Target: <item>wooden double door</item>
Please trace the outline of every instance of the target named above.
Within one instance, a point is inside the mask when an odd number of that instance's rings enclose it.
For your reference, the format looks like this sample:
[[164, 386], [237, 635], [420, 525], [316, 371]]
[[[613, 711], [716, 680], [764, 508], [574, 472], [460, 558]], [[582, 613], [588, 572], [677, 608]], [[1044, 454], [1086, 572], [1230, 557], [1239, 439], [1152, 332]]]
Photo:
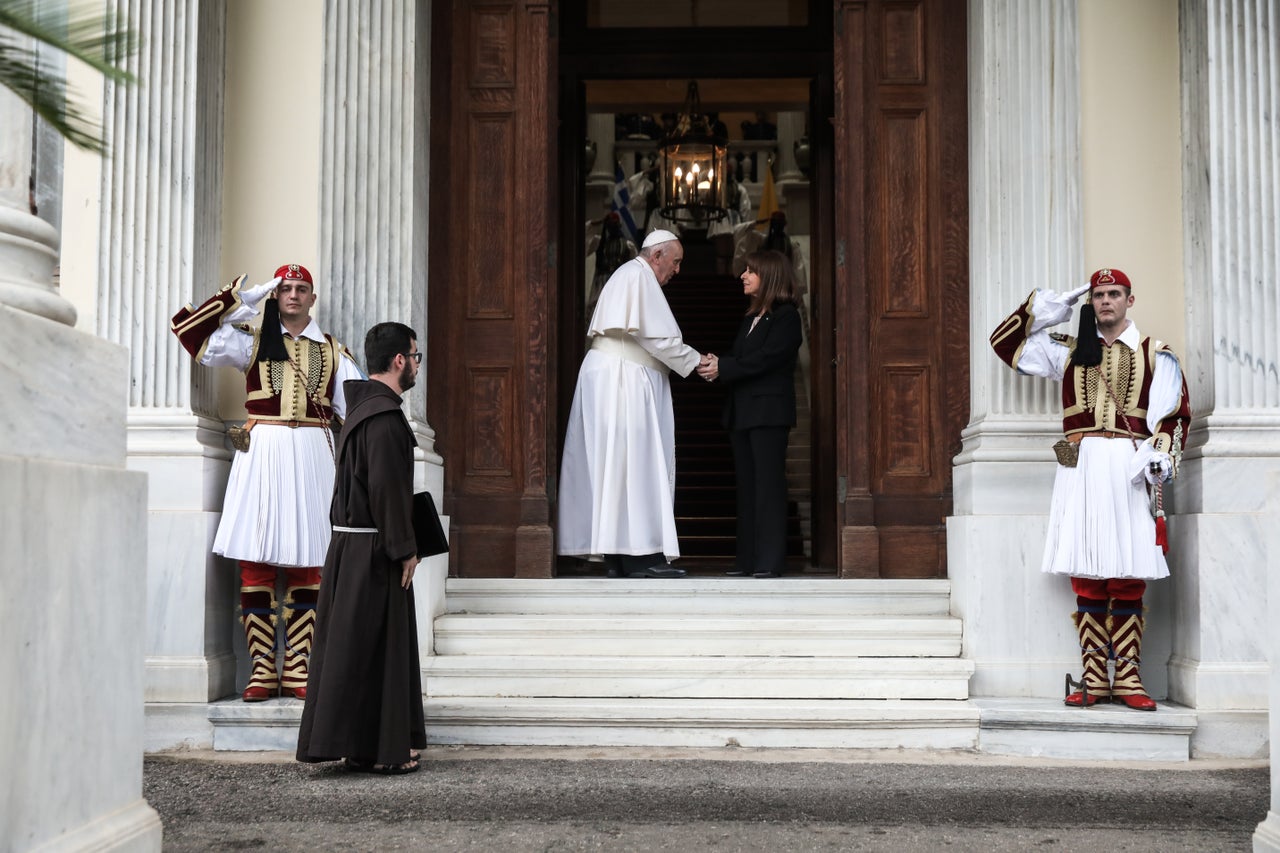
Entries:
[[555, 487], [563, 425], [582, 348], [576, 260], [582, 251], [581, 152], [586, 129], [581, 84], [592, 79], [779, 77], [811, 79], [810, 128], [812, 205], [810, 241], [813, 556], [816, 564], [846, 577], [940, 577], [946, 575], [945, 519], [951, 512], [951, 466], [969, 410], [966, 43], [965, 3], [937, 0], [812, 0], [805, 26], [782, 28], [589, 30], [579, 3], [526, 0], [448, 1], [432, 4], [428, 377], [428, 413], [445, 466], [445, 510], [451, 518], [451, 572], [456, 575], [546, 577], [554, 572]]

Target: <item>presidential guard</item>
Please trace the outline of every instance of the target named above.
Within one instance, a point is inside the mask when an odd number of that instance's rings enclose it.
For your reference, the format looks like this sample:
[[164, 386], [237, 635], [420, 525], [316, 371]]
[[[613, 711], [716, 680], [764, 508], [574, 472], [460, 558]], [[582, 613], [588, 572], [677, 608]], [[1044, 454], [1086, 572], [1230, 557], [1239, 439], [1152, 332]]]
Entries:
[[[991, 334], [990, 342], [999, 357], [1020, 373], [1061, 381], [1064, 438], [1054, 447], [1058, 459], [1042, 571], [1069, 576], [1077, 599], [1076, 622], [1083, 664], [1083, 688], [1066, 696], [1066, 705], [1087, 706], [1112, 700], [1138, 710], [1156, 710], [1139, 677], [1140, 651], [1144, 628], [1143, 597], [1147, 582], [1169, 575], [1162, 486], [1176, 475], [1191, 417], [1186, 383], [1179, 360], [1166, 344], [1141, 334], [1126, 312], [1135, 302], [1129, 277], [1117, 268], [1097, 270], [1086, 285], [1064, 294], [1038, 289]], [[1075, 338], [1047, 331], [1070, 318], [1073, 305], [1087, 293]], [[1108, 678], [1108, 659], [1114, 659], [1114, 681]]]
[[[317, 298], [311, 273], [299, 264], [285, 264], [266, 283], [246, 288], [243, 274], [198, 307], [187, 305], [172, 318], [171, 328], [184, 348], [202, 365], [233, 367], [245, 373], [247, 421], [230, 432], [235, 451], [213, 552], [239, 562], [241, 615], [253, 668], [242, 697], [245, 702], [262, 701], [279, 694], [305, 698], [308, 660], [314, 635], [314, 610], [330, 532], [328, 513], [334, 478], [333, 419], [346, 417], [342, 382], [364, 377], [346, 348], [330, 335], [323, 333], [310, 314]], [[285, 575], [283, 605], [276, 599], [277, 575]], [[262, 308], [261, 327], [248, 324]], [[283, 646], [282, 672], [278, 667], [277, 650]], [[282, 624], [283, 636], [277, 639], [277, 624]]]

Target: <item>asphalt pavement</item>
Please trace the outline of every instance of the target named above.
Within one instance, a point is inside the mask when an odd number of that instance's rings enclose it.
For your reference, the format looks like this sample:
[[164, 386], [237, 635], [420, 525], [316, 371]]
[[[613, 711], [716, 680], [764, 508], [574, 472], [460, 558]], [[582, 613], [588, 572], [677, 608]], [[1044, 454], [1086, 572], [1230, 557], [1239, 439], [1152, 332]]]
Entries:
[[255, 848], [289, 851], [385, 850], [568, 851], [904, 851], [969, 850], [1248, 851], [1256, 825], [1266, 817], [1269, 800], [1269, 770], [1263, 762], [1195, 761], [1183, 764], [1091, 763], [1058, 760], [1008, 759], [966, 753], [824, 750], [690, 750], [475, 747], [431, 747], [419, 773], [391, 778], [352, 773], [335, 764], [302, 765], [283, 753], [177, 753], [147, 757], [144, 770], [144, 794], [162, 818], [166, 851], [201, 851]]

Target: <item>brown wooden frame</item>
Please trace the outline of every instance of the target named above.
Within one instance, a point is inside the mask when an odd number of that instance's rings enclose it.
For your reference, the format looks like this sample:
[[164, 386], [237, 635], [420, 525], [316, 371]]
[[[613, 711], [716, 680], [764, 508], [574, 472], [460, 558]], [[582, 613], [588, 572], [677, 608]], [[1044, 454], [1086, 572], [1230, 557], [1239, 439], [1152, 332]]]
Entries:
[[[778, 33], [751, 30], [579, 32], [566, 27], [568, 44], [561, 46], [555, 0], [447, 0], [432, 5], [432, 99], [428, 413], [445, 463], [445, 509], [452, 521], [451, 571], [472, 575], [546, 577], [554, 570], [552, 519], [558, 451], [582, 341], [558, 330], [580, 328], [570, 266], [555, 259], [580, 256], [583, 214], [578, 182], [582, 115], [559, 98], [579, 103], [584, 78], [758, 76], [764, 54], [772, 75], [815, 79], [811, 110], [815, 186], [832, 188], [816, 194], [812, 236], [813, 373], [815, 430], [813, 502], [816, 557], [846, 577], [933, 577], [945, 574], [945, 518], [951, 511], [951, 464], [968, 411], [967, 143], [965, 5], [946, 0], [818, 0], [809, 27]], [[827, 32], [831, 53], [813, 49], [817, 32]]]

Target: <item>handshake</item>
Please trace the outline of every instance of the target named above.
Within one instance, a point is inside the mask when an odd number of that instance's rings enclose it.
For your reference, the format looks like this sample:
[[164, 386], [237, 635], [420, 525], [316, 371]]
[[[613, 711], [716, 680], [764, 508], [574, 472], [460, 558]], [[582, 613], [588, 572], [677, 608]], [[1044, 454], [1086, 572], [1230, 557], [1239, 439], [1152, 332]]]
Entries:
[[718, 376], [718, 357], [712, 353], [704, 353], [701, 358], [697, 371], [699, 376], [709, 382], [714, 381]]

